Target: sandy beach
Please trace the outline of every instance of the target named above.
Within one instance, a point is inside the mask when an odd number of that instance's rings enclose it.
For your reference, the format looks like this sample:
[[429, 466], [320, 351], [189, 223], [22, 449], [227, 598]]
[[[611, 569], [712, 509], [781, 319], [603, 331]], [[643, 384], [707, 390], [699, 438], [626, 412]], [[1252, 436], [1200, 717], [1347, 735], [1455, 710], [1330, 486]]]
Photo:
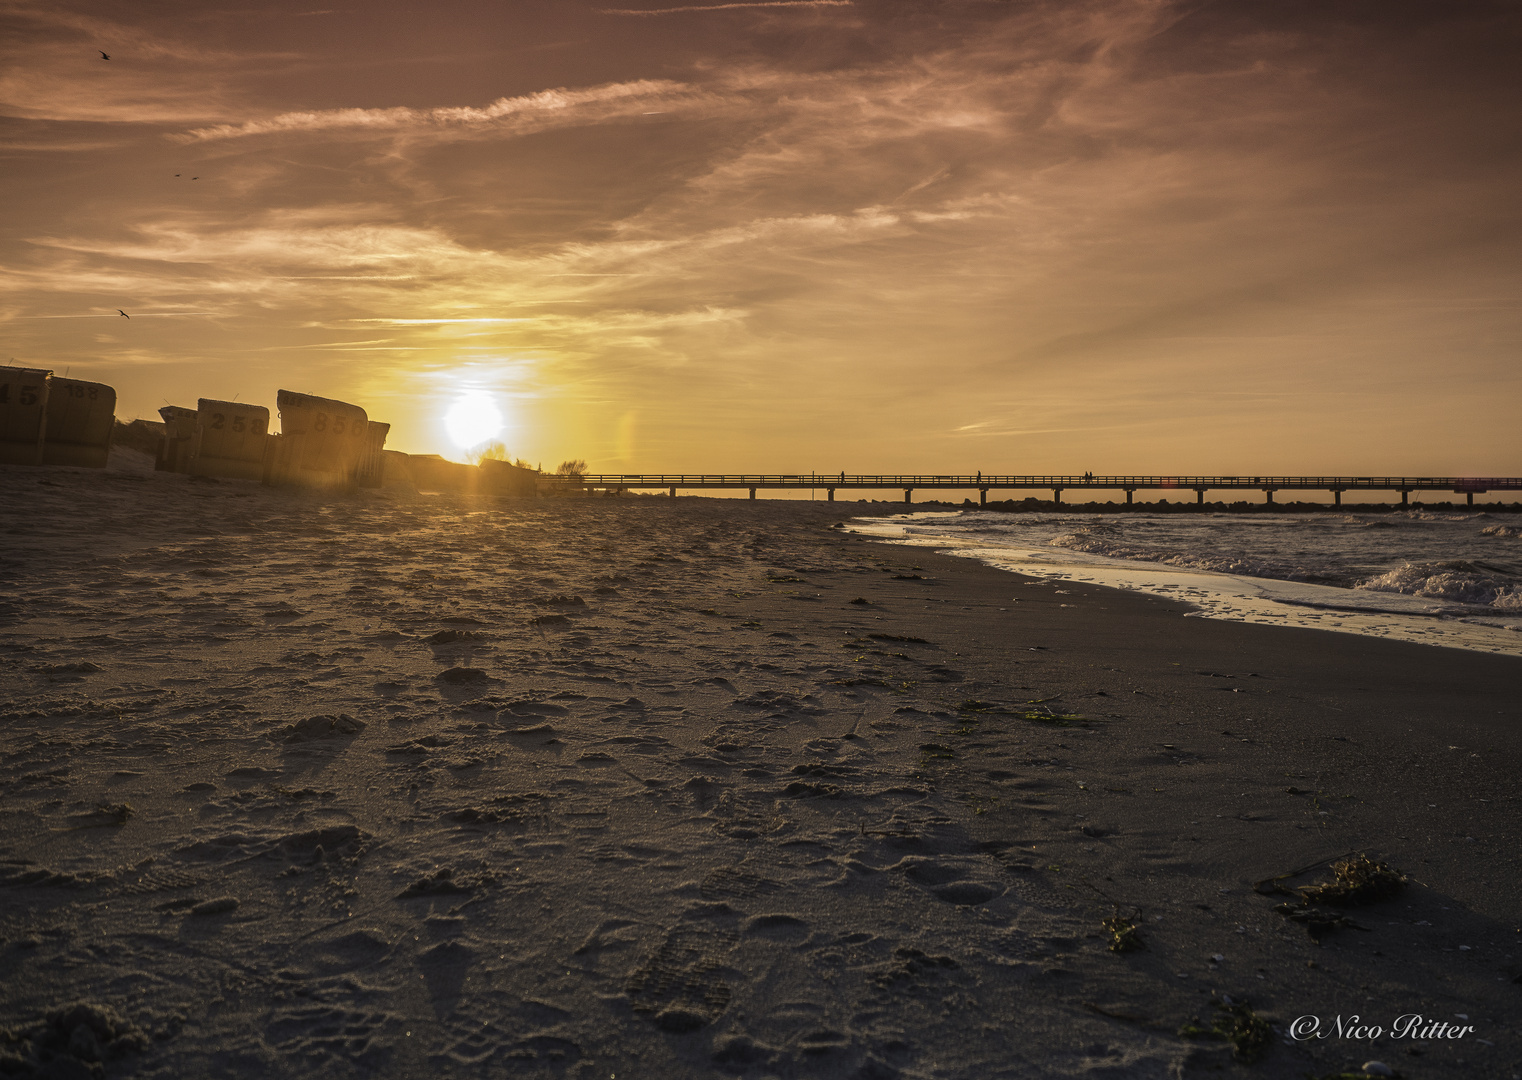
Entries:
[[[0, 467], [0, 1029], [0, 1076], [841, 1077], [884, 1078], [1326, 1076], [1376, 1059], [1406, 1078], [1512, 1077], [1522, 1072], [1519, 817], [1515, 770], [1522, 746], [1522, 660], [1310, 630], [1268, 628], [1188, 617], [1185, 606], [1103, 588], [1047, 585], [959, 559], [851, 535], [857, 504], [642, 497], [510, 500], [374, 492], [328, 497], [153, 472], [139, 461], [126, 470]], [[1405, 886], [1367, 906], [1301, 905], [1298, 893], [1354, 852], [1403, 873]]]

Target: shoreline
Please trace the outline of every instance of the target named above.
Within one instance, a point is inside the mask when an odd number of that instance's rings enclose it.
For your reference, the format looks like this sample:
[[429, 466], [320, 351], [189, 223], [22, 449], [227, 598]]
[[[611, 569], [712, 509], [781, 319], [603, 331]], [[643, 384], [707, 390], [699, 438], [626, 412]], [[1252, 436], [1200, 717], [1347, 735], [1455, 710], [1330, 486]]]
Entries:
[[[1500, 513], [1505, 514], [1522, 513], [1522, 502], [1465, 503], [1412, 501], [1409, 505], [1396, 502], [1346, 502], [1341, 504], [1301, 501], [1265, 503], [1241, 500], [1232, 502], [1171, 502], [1165, 499], [1154, 502], [1057, 502], [1033, 498], [1016, 500], [991, 500], [985, 504], [972, 501], [928, 500], [906, 503], [901, 500], [836, 500], [834, 505], [898, 506], [913, 511], [928, 509], [955, 511], [969, 510], [1010, 514], [1033, 513], [1124, 514], [1144, 513], [1185, 514], [1329, 513], [1333, 514], [1435, 512], [1462, 514]], [[723, 498], [715, 495], [683, 495], [687, 498]], [[645, 497], [663, 497], [647, 493]]]
[[1344, 514], [1425, 511], [1451, 513], [1522, 513], [1522, 502], [1465, 504], [1449, 502], [1376, 503], [1348, 502], [1340, 505], [1302, 501], [1266, 503], [1245, 501], [1193, 503], [1163, 500], [1130, 504], [1112, 502], [1054, 503], [1050, 500], [1004, 500], [981, 505], [968, 500], [955, 504], [943, 504], [959, 509], [971, 508], [993, 512], [1021, 513], [1029, 512], [1102, 513], [1203, 513], [1207, 514], [1236, 513], [1329, 513]]
[[[590, 1075], [1172, 1076], [1239, 1070], [1226, 1043], [1177, 1035], [1193, 1019], [1207, 1027], [1228, 995], [1277, 1027], [1256, 1076], [1320, 1075], [1376, 1058], [1423, 1078], [1499, 1074], [1515, 1058], [1519, 809], [1512, 769], [1522, 745], [1521, 660], [1340, 634], [1185, 618], [1182, 604], [1091, 585], [1054, 585], [927, 549], [877, 543], [833, 528], [861, 505], [677, 499], [522, 502], [377, 496], [319, 500], [240, 484], [188, 485], [166, 514], [167, 483], [0, 470], [0, 502], [12, 524], [0, 552], [16, 585], [0, 618], [0, 643], [22, 684], [0, 718], [0, 935], [7, 964], [0, 1026], [20, 1030], [79, 997], [117, 1010], [147, 1041], [112, 1067], [133, 1075], [265, 1075], [297, 1065], [337, 1074]], [[1413, 878], [1397, 898], [1343, 913], [1366, 930], [1334, 929], [1318, 944], [1253, 884], [1356, 849]], [[1462, 1039], [1290, 1042], [1283, 1035], [1299, 1015], [1391, 1020], [1411, 1011], [1475, 1027]], [[1135, 911], [1144, 950], [1110, 953], [1102, 920]]]
[[990, 544], [978, 536], [932, 531], [938, 522], [916, 521], [902, 514], [853, 519], [852, 531], [887, 542], [920, 550], [933, 550], [1056, 584], [1085, 584], [1188, 603], [1191, 615], [1217, 621], [1312, 629], [1501, 655], [1522, 656], [1520, 629], [1509, 611], [1417, 594], [1361, 589], [1298, 577], [1235, 572], [1168, 558], [1146, 559], [1104, 555], [1066, 554], [1066, 547], [1040, 546], [1036, 540]]

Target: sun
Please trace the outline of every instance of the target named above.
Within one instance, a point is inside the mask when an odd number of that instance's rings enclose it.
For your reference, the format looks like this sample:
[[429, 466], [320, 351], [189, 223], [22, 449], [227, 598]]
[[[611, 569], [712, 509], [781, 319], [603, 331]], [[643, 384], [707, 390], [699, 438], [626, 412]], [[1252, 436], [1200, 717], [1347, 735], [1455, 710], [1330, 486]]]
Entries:
[[450, 438], [461, 450], [469, 450], [499, 435], [504, 427], [504, 417], [490, 394], [478, 390], [471, 390], [463, 393], [445, 415], [445, 425]]

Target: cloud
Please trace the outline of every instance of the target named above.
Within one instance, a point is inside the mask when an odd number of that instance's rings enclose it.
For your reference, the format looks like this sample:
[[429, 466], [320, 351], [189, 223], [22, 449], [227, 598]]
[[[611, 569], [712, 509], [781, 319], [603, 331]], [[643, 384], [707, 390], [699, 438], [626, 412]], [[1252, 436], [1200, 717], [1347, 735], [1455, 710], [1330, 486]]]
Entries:
[[1136, 424], [1088, 424], [1071, 426], [1034, 428], [1026, 427], [1003, 427], [995, 429], [991, 427], [993, 422], [986, 422], [982, 424], [966, 426], [938, 434], [943, 438], [974, 437], [1005, 438], [1038, 435], [1111, 430], [1136, 426]]
[[[1474, 38], [1448, 29], [1394, 37], [1337, 0], [1333, 15], [1278, 16], [1265, 8], [1136, 0], [957, 4], [893, 0], [799, 21], [781, 5], [692, 3], [600, 20], [584, 10], [512, 45], [520, 65], [388, 68], [384, 26], [358, 50], [342, 27], [300, 67], [305, 82], [290, 90], [260, 59], [229, 61], [225, 79], [195, 51], [227, 30], [188, 36], [168, 83], [81, 60], [61, 82], [37, 66], [26, 91], [37, 115], [111, 118], [120, 128], [15, 123], [6, 130], [27, 180], [0, 181], [26, 226], [0, 245], [0, 299], [14, 316], [125, 310], [217, 312], [217, 318], [142, 320], [102, 357], [156, 335], [174, 355], [209, 357], [205, 372], [240, 370], [245, 357], [329, 386], [403, 384], [409, 372], [519, 364], [544, 402], [574, 402], [556, 422], [597, 437], [628, 412], [665, 448], [743, 446], [747, 467], [787, 447], [842, 448], [890, 469], [911, 441], [882, 431], [944, 432], [921, 445], [994, 462], [1005, 440], [1020, 441], [1030, 469], [1072, 467], [1064, 453], [1133, 452], [1114, 432], [1138, 414], [1170, 453], [1216, 454], [1215, 445], [1335, 429], [1349, 389], [1367, 388], [1365, 414], [1399, 414], [1398, 391], [1497, 384], [1515, 340], [1514, 151], [1509, 102], [1459, 48], [1446, 66], [1421, 51]], [[81, 363], [94, 352], [67, 335], [101, 323], [10, 319], [17, 350]], [[778, 8], [763, 20], [655, 19], [654, 15]], [[160, 93], [145, 115], [173, 130], [173, 151], [128, 106]], [[101, 27], [47, 45], [56, 65]], [[184, 162], [204, 178], [195, 186], [167, 180]], [[309, 39], [281, 27], [260, 45]], [[428, 55], [456, 57], [435, 39]]]
[[752, 0], [743, 2], [647, 9], [600, 9], [602, 14], [626, 16], [656, 16], [683, 13], [721, 11], [761, 8], [832, 7], [844, 7], [853, 6], [853, 0]]
[[360, 325], [370, 324], [400, 326], [424, 326], [466, 324], [504, 324], [528, 321], [520, 318], [486, 317], [437, 317], [435, 318], [370, 318], [347, 320], [349, 324]]
[[365, 133], [441, 133], [483, 127], [520, 134], [553, 126], [593, 124], [644, 113], [653, 103], [669, 108], [692, 103], [704, 96], [694, 88], [671, 80], [646, 79], [574, 90], [558, 88], [510, 98], [504, 97], [482, 107], [461, 106], [420, 109], [401, 107], [382, 109], [351, 108], [285, 113], [261, 120], [199, 128], [172, 137], [184, 143], [242, 138], [250, 136], [349, 129]]
[[[526, 254], [467, 247], [441, 231], [402, 224], [355, 224], [366, 208], [332, 208], [322, 220], [315, 212], [266, 212], [253, 221], [221, 224], [197, 219], [141, 224], [115, 240], [78, 236], [34, 237], [32, 243], [54, 261], [29, 268], [10, 268], [0, 283], [0, 293], [41, 295], [59, 287], [121, 295], [126, 289], [167, 303], [178, 297], [216, 298], [217, 314], [240, 325], [286, 326], [301, 336], [311, 330], [394, 330], [395, 338], [325, 346], [306, 342], [290, 346], [334, 351], [453, 352], [509, 348], [550, 350], [574, 368], [577, 358], [632, 350], [676, 365], [686, 361], [666, 340], [672, 335], [745, 322], [745, 309], [694, 297], [668, 296], [660, 306], [648, 303], [665, 280], [698, 273], [717, 252], [762, 242], [805, 244], [883, 225], [868, 214], [860, 220], [811, 219], [767, 221], [683, 239], [567, 245], [542, 253]], [[341, 271], [374, 266], [397, 267], [406, 273], [367, 275]]]
[[[283, 50], [233, 50], [194, 38], [199, 20], [177, 21], [166, 18], [139, 22], [101, 16], [54, 5], [0, 3], [0, 115], [28, 120], [130, 124], [183, 123], [222, 118], [232, 112], [229, 74], [296, 61], [300, 54]], [[100, 58], [101, 50], [111, 54], [109, 62]]]

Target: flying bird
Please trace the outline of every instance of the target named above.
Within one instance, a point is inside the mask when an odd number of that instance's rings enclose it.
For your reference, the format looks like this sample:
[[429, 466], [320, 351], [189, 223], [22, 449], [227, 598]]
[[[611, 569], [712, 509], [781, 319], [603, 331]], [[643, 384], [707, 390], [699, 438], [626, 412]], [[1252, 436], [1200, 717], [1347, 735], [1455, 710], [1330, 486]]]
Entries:
[[104, 52], [105, 51], [100, 51], [100, 54], [104, 60], [109, 60], [111, 59], [110, 55]]
[[121, 309], [118, 309], [119, 313], [122, 317], [130, 319], [130, 316]]

